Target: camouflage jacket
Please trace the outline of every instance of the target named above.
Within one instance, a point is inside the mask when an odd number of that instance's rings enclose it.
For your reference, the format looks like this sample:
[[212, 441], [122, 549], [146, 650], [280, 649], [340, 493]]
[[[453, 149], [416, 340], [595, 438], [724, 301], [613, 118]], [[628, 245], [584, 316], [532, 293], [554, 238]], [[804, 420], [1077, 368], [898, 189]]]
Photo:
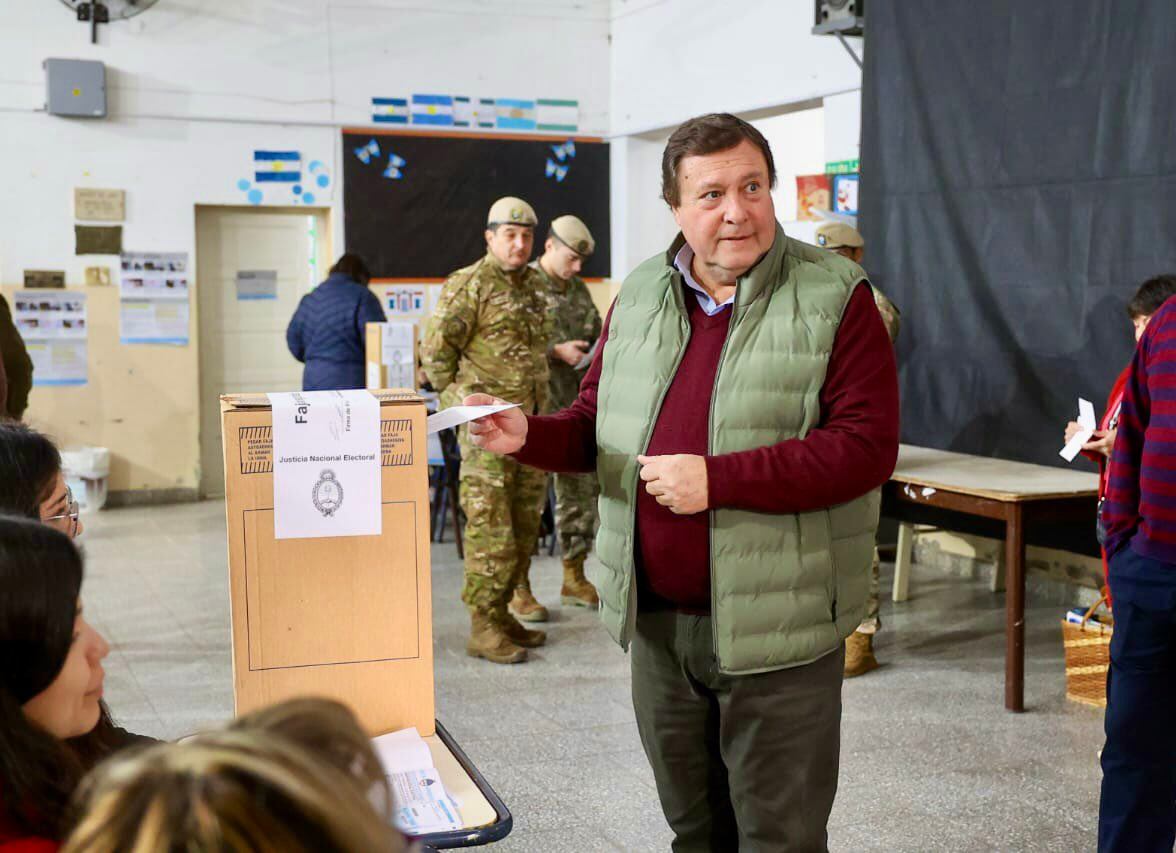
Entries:
[[602, 326], [601, 317], [583, 280], [577, 276], [565, 281], [546, 273], [537, 261], [531, 265], [543, 278], [547, 287], [548, 310], [552, 321], [552, 334], [548, 348], [550, 372], [550, 411], [558, 411], [571, 405], [576, 397], [587, 366], [578, 370], [553, 355], [553, 345], [576, 340], [586, 341], [590, 346], [600, 337]]
[[427, 325], [421, 348], [422, 363], [429, 380], [441, 396], [442, 407], [458, 404], [468, 393], [487, 393], [521, 405], [527, 414], [544, 410], [548, 403], [548, 374], [547, 349], [550, 339], [550, 317], [547, 310], [546, 283], [530, 266], [508, 274], [490, 254], [475, 263], [450, 275], [444, 285], [436, 308]]
[[892, 344], [896, 341], [900, 330], [901, 315], [897, 307], [878, 289], [871, 285], [876, 306], [880, 313]]

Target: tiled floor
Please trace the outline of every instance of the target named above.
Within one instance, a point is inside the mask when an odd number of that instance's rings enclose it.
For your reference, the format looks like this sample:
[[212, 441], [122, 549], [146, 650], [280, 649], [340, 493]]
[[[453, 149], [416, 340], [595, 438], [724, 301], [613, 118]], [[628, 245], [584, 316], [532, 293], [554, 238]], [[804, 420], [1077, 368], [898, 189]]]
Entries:
[[[877, 644], [884, 668], [845, 685], [840, 789], [830, 824], [830, 849], [838, 851], [1086, 850], [1094, 848], [1099, 778], [1095, 751], [1101, 747], [1101, 712], [1064, 702], [1058, 606], [1030, 604], [1027, 616], [1027, 714], [1011, 715], [1002, 710], [1004, 601], [980, 583], [942, 577], [915, 569], [911, 602], [883, 606], [884, 629]], [[557, 560], [540, 558], [532, 572], [536, 594], [553, 609], [549, 644], [523, 666], [501, 667], [468, 658], [463, 651], [468, 620], [459, 601], [460, 567], [451, 541], [434, 547], [433, 570], [438, 714], [516, 815], [514, 832], [495, 848], [504, 851], [666, 851], [670, 841], [636, 732], [629, 700], [628, 662], [588, 612], [559, 609]], [[114, 645], [108, 662], [107, 697], [116, 717], [132, 730], [171, 739], [226, 719], [232, 708], [229, 624], [223, 504], [213, 503], [105, 511], [87, 519], [87, 612]]]

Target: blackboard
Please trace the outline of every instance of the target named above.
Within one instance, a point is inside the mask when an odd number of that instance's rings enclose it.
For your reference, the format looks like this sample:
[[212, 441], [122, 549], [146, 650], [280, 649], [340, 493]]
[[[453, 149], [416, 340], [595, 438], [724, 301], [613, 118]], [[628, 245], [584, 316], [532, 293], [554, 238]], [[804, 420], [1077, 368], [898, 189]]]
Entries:
[[[361, 255], [376, 279], [439, 279], [485, 255], [484, 227], [490, 205], [501, 196], [516, 195], [531, 203], [539, 217], [534, 251], [538, 257], [551, 220], [563, 214], [574, 214], [586, 222], [596, 241], [596, 249], [581, 274], [587, 278], [608, 276], [610, 269], [609, 220], [609, 148], [607, 142], [576, 139], [570, 147], [557, 137], [504, 137], [469, 134], [429, 135], [350, 129], [343, 131], [345, 250]], [[391, 162], [399, 177], [386, 175]]]

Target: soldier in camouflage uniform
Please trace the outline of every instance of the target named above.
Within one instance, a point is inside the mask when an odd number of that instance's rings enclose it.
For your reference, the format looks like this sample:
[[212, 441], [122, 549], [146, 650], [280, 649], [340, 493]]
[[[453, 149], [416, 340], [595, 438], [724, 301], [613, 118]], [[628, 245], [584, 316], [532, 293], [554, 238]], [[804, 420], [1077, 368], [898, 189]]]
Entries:
[[[871, 584], [866, 617], [846, 642], [845, 677], [853, 677], [864, 674], [878, 667], [872, 646], [873, 635], [881, 628], [879, 613], [880, 560], [876, 547], [873, 559]], [[838, 222], [824, 222], [816, 230], [816, 241], [819, 246], [834, 251], [859, 264], [864, 256], [864, 241], [859, 232], [849, 225]], [[901, 315], [896, 306], [878, 288], [873, 288], [874, 299], [892, 343], [896, 341], [899, 331]]]
[[[440, 395], [442, 409], [458, 404], [467, 394], [487, 393], [521, 406], [524, 412], [534, 414], [547, 410], [549, 376], [547, 354], [550, 333], [545, 284], [540, 274], [526, 264], [532, 253], [536, 217], [532, 207], [520, 199], [506, 196], [491, 207], [485, 233], [489, 253], [475, 263], [448, 276], [435, 311], [427, 326], [421, 350], [424, 371]], [[471, 445], [464, 428], [458, 433], [462, 452], [460, 502], [467, 519], [465, 531], [465, 577], [462, 597], [471, 613], [471, 635], [467, 645], [468, 653], [500, 664], [525, 661], [527, 650], [545, 643], [545, 632], [528, 630], [509, 613], [507, 605], [511, 593], [526, 574], [537, 542], [542, 507], [546, 494], [546, 474]]]
[[[602, 319], [584, 283], [578, 275], [584, 261], [594, 250], [594, 239], [585, 224], [575, 216], [565, 215], [552, 221], [543, 255], [531, 265], [544, 277], [548, 290], [549, 311], [554, 326], [548, 353], [551, 374], [549, 412], [555, 412], [568, 407], [574, 402], [589, 362], [587, 352], [601, 335]], [[596, 590], [584, 575], [584, 563], [593, 546], [597, 522], [596, 502], [598, 486], [595, 474], [556, 474], [555, 481], [557, 503], [556, 522], [562, 551], [564, 578], [561, 593], [561, 604], [595, 608], [600, 605]], [[528, 583], [517, 590], [511, 606], [520, 619], [527, 621], [544, 621], [548, 611], [534, 599]]]

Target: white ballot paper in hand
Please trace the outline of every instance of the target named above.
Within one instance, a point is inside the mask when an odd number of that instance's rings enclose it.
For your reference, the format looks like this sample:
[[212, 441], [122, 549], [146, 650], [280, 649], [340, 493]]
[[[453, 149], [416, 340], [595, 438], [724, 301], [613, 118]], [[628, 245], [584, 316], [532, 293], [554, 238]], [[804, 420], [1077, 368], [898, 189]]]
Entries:
[[398, 828], [410, 835], [417, 836], [432, 832], [459, 829], [462, 825], [457, 801], [447, 793], [433, 762], [430, 750], [415, 728], [410, 728], [373, 738], [373, 746], [384, 768], [394, 799], [394, 820]]
[[429, 416], [427, 420], [427, 434], [433, 434], [442, 430], [513, 408], [520, 404], [506, 403], [480, 406], [454, 406]]
[[377, 535], [382, 533], [380, 415], [379, 401], [367, 390], [268, 393], [272, 409], [273, 441], [274, 520], [276, 539]]
[[1079, 398], [1079, 412], [1078, 421], [1084, 429], [1075, 435], [1059, 453], [1067, 462], [1072, 462], [1082, 449], [1083, 445], [1089, 441], [1097, 427], [1093, 406], [1090, 401]]

